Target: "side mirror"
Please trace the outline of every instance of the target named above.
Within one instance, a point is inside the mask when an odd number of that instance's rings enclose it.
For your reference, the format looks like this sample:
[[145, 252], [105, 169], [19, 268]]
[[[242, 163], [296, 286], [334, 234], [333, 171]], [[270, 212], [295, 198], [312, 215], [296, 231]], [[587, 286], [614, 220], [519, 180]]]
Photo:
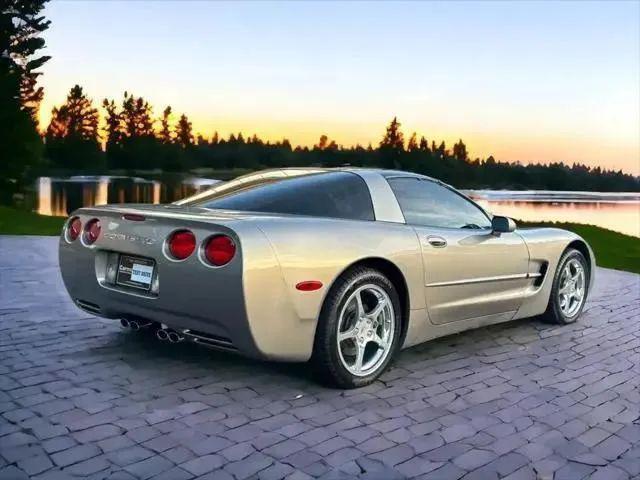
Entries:
[[492, 221], [492, 229], [493, 233], [506, 233], [513, 232], [516, 228], [516, 224], [514, 220], [508, 217], [500, 216], [493, 216]]

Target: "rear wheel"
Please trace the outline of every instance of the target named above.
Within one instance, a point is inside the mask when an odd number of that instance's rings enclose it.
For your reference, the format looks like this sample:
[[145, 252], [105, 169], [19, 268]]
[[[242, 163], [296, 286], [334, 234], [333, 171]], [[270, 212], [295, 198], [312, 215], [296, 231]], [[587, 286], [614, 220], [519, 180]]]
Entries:
[[398, 294], [392, 283], [380, 272], [371, 268], [358, 267], [349, 271], [337, 280], [328, 295], [323, 306], [317, 327], [312, 362], [316, 371], [324, 381], [342, 388], [352, 388], [366, 385], [375, 380], [388, 366], [398, 348], [401, 331], [401, 308]]
[[548, 306], [544, 315], [545, 319], [553, 323], [566, 324], [575, 322], [580, 315], [586, 302], [589, 278], [589, 268], [586, 259], [580, 251], [573, 249], [568, 249], [560, 259], [555, 274]]

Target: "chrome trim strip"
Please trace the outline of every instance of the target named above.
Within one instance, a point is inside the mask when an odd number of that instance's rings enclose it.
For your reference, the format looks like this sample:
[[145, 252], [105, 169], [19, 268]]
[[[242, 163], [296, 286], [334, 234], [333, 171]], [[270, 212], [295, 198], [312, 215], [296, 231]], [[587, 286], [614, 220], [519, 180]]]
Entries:
[[499, 276], [489, 277], [478, 277], [476, 278], [459, 280], [443, 282], [437, 282], [426, 284], [426, 287], [435, 287], [470, 284], [490, 282], [514, 280], [531, 278], [535, 278], [542, 275], [539, 273], [524, 273], [522, 274], [516, 274]]

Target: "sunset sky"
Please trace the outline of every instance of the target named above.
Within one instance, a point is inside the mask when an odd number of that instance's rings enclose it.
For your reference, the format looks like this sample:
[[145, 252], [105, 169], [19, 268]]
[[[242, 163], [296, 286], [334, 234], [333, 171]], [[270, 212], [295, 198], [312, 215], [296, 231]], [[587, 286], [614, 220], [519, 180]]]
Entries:
[[322, 133], [344, 145], [378, 143], [388, 122], [397, 114], [407, 136], [414, 130], [432, 140], [445, 140], [449, 146], [462, 137], [472, 157], [494, 155], [498, 160], [527, 162], [574, 161], [640, 174], [640, 2], [462, 2], [458, 3], [414, 2], [238, 3], [167, 1], [140, 2], [52, 1], [46, 8], [45, 14], [52, 23], [45, 36], [51, 61], [46, 64], [41, 82], [47, 92], [40, 116], [46, 126], [52, 106], [61, 103], [72, 85], [81, 84], [96, 103], [105, 97], [121, 98], [124, 90], [143, 96], [154, 105], [157, 116], [167, 104], [191, 117], [195, 131], [210, 137], [215, 129], [225, 135], [240, 131], [274, 140], [286, 136], [294, 144], [313, 145]]

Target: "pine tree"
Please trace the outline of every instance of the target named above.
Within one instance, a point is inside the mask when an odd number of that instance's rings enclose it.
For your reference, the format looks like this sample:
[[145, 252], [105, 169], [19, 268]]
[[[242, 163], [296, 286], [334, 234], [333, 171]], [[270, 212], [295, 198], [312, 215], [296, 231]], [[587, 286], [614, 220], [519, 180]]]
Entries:
[[407, 144], [407, 151], [411, 152], [413, 151], [417, 151], [419, 147], [418, 148], [417, 136], [416, 132], [413, 132], [409, 139], [408, 143]]
[[468, 153], [466, 149], [466, 145], [463, 143], [461, 139], [459, 139], [459, 142], [454, 145], [453, 150], [453, 156], [457, 159], [461, 161], [466, 161], [468, 158]]
[[419, 150], [425, 152], [430, 152], [428, 140], [423, 136], [422, 135], [419, 144]]
[[80, 140], [98, 142], [99, 134], [98, 128], [99, 118], [98, 110], [93, 105], [92, 100], [87, 97], [79, 85], [75, 85], [70, 91], [64, 104], [60, 107], [53, 107], [51, 120], [46, 132], [46, 136], [47, 140], [55, 138], [76, 138]]
[[404, 151], [404, 135], [400, 129], [401, 125], [398, 121], [396, 116], [394, 118], [386, 129], [386, 132], [380, 144], [380, 149], [388, 149], [396, 152], [400, 152]]
[[65, 102], [62, 106], [53, 108], [50, 123], [46, 131], [46, 149], [48, 157], [55, 166], [74, 169], [95, 168], [102, 168], [104, 164], [103, 154], [100, 147], [98, 126], [99, 122], [99, 112], [93, 105], [92, 100], [87, 97], [79, 85], [75, 85], [70, 91]]
[[404, 151], [404, 135], [400, 129], [401, 125], [398, 121], [395, 116], [386, 129], [386, 132], [379, 146], [379, 149], [383, 168], [395, 168], [399, 165], [400, 157]]
[[46, 0], [3, 0], [0, 4], [0, 151], [2, 157], [0, 163], [0, 202], [9, 202], [13, 193], [21, 190], [24, 183], [30, 181], [27, 177], [30, 168], [41, 163], [43, 146], [42, 141], [37, 131], [37, 114], [43, 90], [37, 87], [38, 69], [50, 58], [46, 56], [35, 56], [44, 46], [45, 42], [40, 36], [50, 25], [41, 14]]
[[327, 135], [324, 134], [320, 136], [319, 141], [317, 145], [314, 145], [314, 149], [321, 150], [321, 151], [326, 149], [328, 144], [329, 140]]
[[141, 97], [136, 98], [131, 94], [125, 92], [122, 105], [121, 118], [124, 128], [124, 133], [128, 138], [151, 137], [154, 133], [153, 129], [152, 110], [150, 104]]
[[20, 79], [19, 85], [20, 91], [20, 103], [23, 109], [28, 112], [32, 119], [37, 123], [38, 110], [43, 97], [43, 88], [37, 86], [38, 77], [42, 74], [37, 70], [49, 60], [50, 56], [41, 56], [33, 58], [36, 52], [44, 47], [45, 41], [39, 35], [49, 28], [50, 22], [39, 14], [47, 0], [4, 0], [3, 4], [0, 36], [2, 44], [1, 52], [6, 52], [13, 62]]
[[172, 110], [170, 106], [168, 106], [164, 109], [162, 118], [160, 119], [161, 125], [161, 129], [159, 133], [159, 140], [164, 144], [169, 144], [172, 142], [173, 138], [171, 130], [170, 121]]
[[193, 140], [192, 125], [185, 114], [182, 114], [180, 118], [176, 127], [176, 143], [184, 148], [186, 148], [193, 145]]
[[122, 128], [121, 116], [113, 99], [112, 100], [104, 99], [102, 105], [106, 112], [105, 124], [106, 142], [106, 149], [107, 153], [121, 143], [123, 133]]

